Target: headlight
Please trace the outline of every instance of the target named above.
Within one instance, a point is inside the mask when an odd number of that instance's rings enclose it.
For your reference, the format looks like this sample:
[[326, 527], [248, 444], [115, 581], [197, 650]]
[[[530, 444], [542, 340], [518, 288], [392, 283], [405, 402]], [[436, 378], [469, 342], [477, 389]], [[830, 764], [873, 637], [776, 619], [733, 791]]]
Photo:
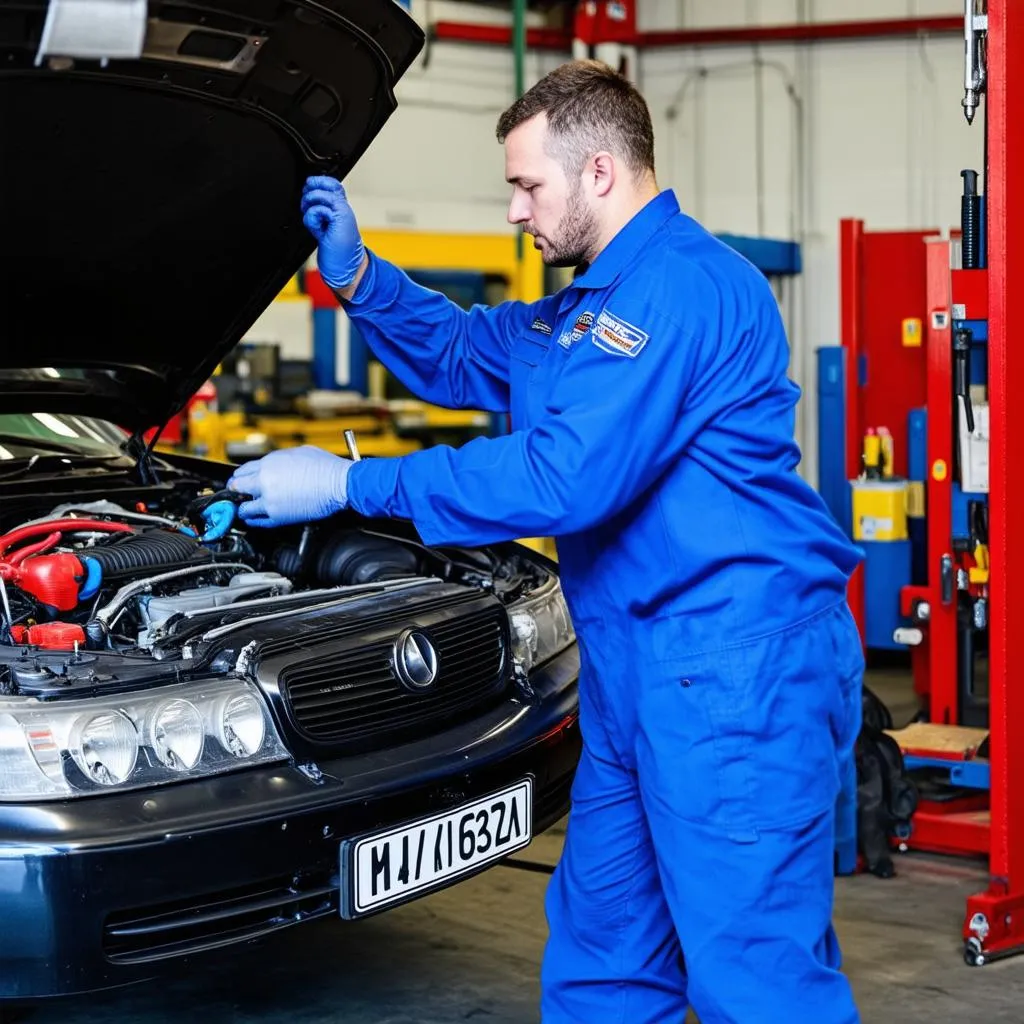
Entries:
[[177, 780], [209, 776], [247, 766], [287, 759], [288, 755], [279, 738], [262, 697], [252, 684], [236, 680], [219, 680], [174, 686], [172, 696], [167, 688], [100, 698], [43, 703], [29, 698], [14, 698], [0, 702], [0, 802], [76, 797], [97, 793], [142, 788]]
[[249, 757], [261, 747], [265, 734], [265, 723], [261, 703], [250, 694], [241, 694], [229, 698], [222, 703], [219, 713], [218, 723], [218, 735], [224, 748], [236, 757], [243, 758]]
[[509, 610], [512, 633], [513, 654], [517, 661], [527, 673], [556, 655], [574, 642], [575, 634], [558, 579], [552, 579], [539, 590], [512, 605]]
[[95, 714], [85, 714], [78, 717], [71, 730], [70, 753], [85, 776], [93, 781], [105, 786], [116, 786], [126, 781], [135, 767], [139, 753], [138, 735], [134, 723], [121, 711], [103, 711]]
[[153, 750], [160, 762], [176, 771], [186, 771], [195, 767], [199, 761], [205, 745], [205, 729], [202, 715], [191, 702], [181, 699], [172, 699], [162, 704], [152, 716], [151, 743]]

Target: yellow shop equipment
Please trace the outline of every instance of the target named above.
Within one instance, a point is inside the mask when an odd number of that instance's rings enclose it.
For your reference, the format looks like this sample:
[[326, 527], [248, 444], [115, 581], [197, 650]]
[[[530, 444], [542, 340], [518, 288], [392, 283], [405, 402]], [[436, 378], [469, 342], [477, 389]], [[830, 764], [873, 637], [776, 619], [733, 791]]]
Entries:
[[853, 538], [858, 541], [902, 541], [908, 538], [907, 520], [908, 504], [908, 482], [904, 480], [859, 480], [852, 481]]

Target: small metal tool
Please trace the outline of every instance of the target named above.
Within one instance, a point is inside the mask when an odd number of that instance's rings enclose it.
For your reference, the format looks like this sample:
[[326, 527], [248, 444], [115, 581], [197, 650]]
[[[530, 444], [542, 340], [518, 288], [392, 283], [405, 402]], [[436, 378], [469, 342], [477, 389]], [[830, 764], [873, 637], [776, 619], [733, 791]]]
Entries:
[[[305, 566], [307, 553], [312, 536], [313, 525], [307, 523], [301, 533], [297, 553], [301, 572]], [[357, 462], [361, 460], [354, 432], [348, 428], [344, 433], [344, 438], [352, 461]]]
[[351, 428], [344, 431], [344, 436], [350, 456], [353, 462], [361, 461], [361, 456], [358, 449], [354, 432]]

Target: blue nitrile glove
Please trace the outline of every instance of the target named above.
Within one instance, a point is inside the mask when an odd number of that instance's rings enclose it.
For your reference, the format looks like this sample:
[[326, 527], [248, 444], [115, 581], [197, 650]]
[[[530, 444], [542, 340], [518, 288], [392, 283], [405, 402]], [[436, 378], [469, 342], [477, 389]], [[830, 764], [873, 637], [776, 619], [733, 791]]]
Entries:
[[183, 524], [180, 528], [183, 532], [191, 536], [199, 535], [202, 542], [214, 542], [224, 537], [233, 525], [238, 507], [245, 501], [251, 500], [251, 494], [238, 490], [223, 489], [215, 492], [202, 494], [191, 503], [186, 514], [186, 519], [195, 529]]
[[225, 536], [234, 522], [237, 505], [231, 501], [219, 500], [208, 505], [202, 512], [202, 518], [205, 530], [200, 539], [204, 542], [210, 542], [218, 540]]
[[327, 517], [347, 506], [347, 476], [353, 462], [313, 446], [303, 446], [292, 449], [281, 449], [239, 467], [228, 482], [228, 488], [253, 495], [253, 500], [242, 504], [238, 510], [239, 517], [250, 526], [273, 527], [306, 522]]
[[323, 281], [333, 289], [340, 289], [352, 283], [362, 263], [365, 253], [354, 213], [347, 200], [344, 188], [338, 180], [324, 176], [310, 176], [304, 185], [301, 202], [301, 209], [304, 224], [318, 243], [317, 264]]

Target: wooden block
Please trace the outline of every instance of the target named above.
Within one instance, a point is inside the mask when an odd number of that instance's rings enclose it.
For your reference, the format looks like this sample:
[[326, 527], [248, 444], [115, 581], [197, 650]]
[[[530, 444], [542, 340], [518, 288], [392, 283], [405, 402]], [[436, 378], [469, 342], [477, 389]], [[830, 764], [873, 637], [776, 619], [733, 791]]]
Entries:
[[971, 757], [988, 735], [988, 730], [977, 728], [926, 723], [913, 723], [900, 730], [886, 730], [904, 752], [929, 753], [939, 756], [964, 759]]

